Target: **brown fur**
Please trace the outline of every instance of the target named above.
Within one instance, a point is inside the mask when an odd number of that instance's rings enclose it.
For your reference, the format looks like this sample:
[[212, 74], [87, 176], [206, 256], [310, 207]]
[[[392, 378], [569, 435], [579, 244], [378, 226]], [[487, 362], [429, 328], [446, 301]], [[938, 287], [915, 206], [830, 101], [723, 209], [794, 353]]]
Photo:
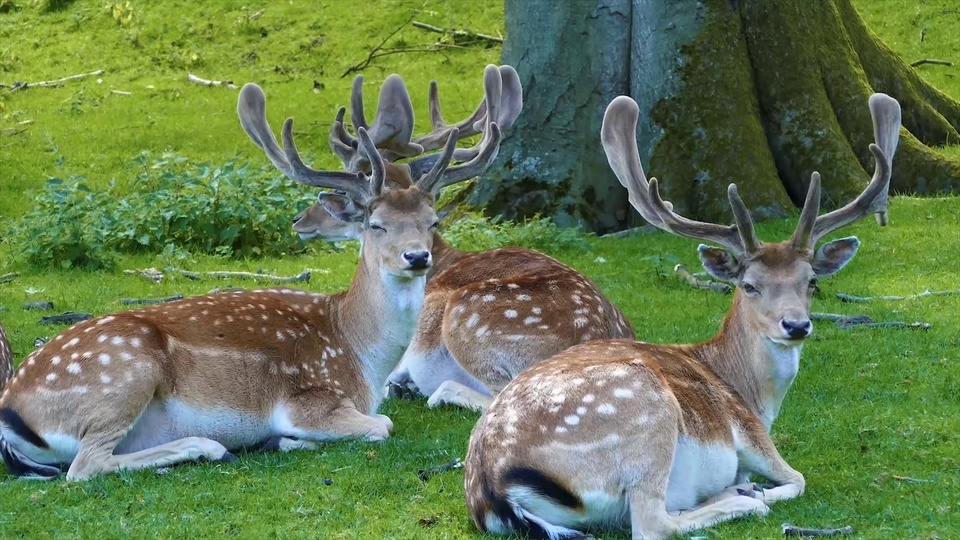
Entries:
[[0, 391], [2, 391], [6, 383], [13, 375], [14, 371], [12, 353], [8, 340], [2, 325], [0, 325]]

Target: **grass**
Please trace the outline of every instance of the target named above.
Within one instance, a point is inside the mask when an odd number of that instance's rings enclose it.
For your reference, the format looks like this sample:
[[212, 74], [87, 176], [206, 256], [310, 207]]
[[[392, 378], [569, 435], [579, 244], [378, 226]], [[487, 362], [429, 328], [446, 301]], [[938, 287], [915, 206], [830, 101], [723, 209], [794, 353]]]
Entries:
[[[345, 103], [351, 78], [338, 77], [423, 4], [397, 1], [358, 9], [356, 2], [270, 3], [261, 17], [250, 20], [259, 7], [239, 2], [116, 3], [18, 0], [19, 10], [0, 14], [0, 82], [44, 80], [104, 68], [103, 83], [91, 79], [11, 94], [0, 90], [0, 129], [34, 119], [20, 135], [0, 136], [0, 216], [19, 217], [48, 176], [85, 175], [98, 186], [115, 177], [122, 185], [130, 162], [141, 150], [174, 151], [196, 161], [220, 162], [237, 154], [258, 164], [263, 158], [237, 128], [234, 91], [187, 84], [187, 69], [206, 78], [260, 81], [271, 101], [269, 116], [275, 127], [288, 115], [296, 115], [300, 149], [314, 149], [318, 166], [337, 165], [325, 150], [325, 133], [336, 106]], [[832, 294], [895, 295], [958, 288], [953, 260], [960, 249], [960, 206], [957, 198], [893, 199], [888, 229], [867, 220], [843, 231], [863, 240], [858, 257], [834, 279], [824, 280], [813, 310], [838, 313], [865, 313], [879, 320], [927, 321], [934, 326], [928, 331], [893, 329], [841, 329], [821, 321], [805, 351], [801, 371], [773, 431], [783, 457], [807, 476], [807, 492], [796, 500], [778, 504], [767, 519], [746, 519], [704, 532], [709, 539], [780, 538], [780, 522], [819, 527], [852, 524], [858, 538], [950, 538], [960, 535], [960, 352], [960, 295], [854, 305], [839, 303]], [[7, 538], [251, 537], [312, 538], [479, 538], [463, 504], [462, 472], [450, 471], [421, 484], [416, 470], [462, 457], [477, 414], [453, 409], [427, 410], [421, 402], [387, 402], [383, 411], [395, 421], [395, 434], [382, 445], [342, 441], [312, 453], [244, 455], [235, 463], [182, 466], [161, 475], [151, 471], [119, 474], [80, 484], [0, 481], [0, 536]], [[643, 340], [688, 343], [714, 334], [729, 304], [729, 297], [685, 288], [659, 260], [678, 259], [692, 269], [698, 267], [694, 241], [658, 234], [618, 240], [596, 240], [591, 248], [552, 253], [590, 276], [629, 317]], [[103, 313], [119, 309], [116, 299], [204, 293], [214, 287], [247, 283], [174, 279], [156, 285], [118, 272], [84, 272], [11, 267], [23, 276], [0, 287], [0, 315], [19, 361], [32, 349], [35, 338], [52, 336], [58, 329], [37, 324], [42, 313], [23, 310], [24, 301], [53, 300], [57, 309]], [[448, 118], [470, 113], [483, 92], [478, 83], [483, 65], [498, 60], [499, 50], [470, 49], [383, 58], [364, 72], [372, 89], [391, 71], [405, 75], [418, 112], [425, 110], [427, 80], [438, 78]], [[957, 34], [949, 0], [909, 3], [890, 0], [857, 0], [870, 26], [910, 61], [921, 56], [956, 61]], [[357, 260], [352, 246], [338, 253], [307, 252], [278, 259], [231, 260], [197, 255], [182, 263], [192, 269], [258, 270], [287, 275], [315, 268], [308, 290], [336, 292], [348, 284]], [[502, 4], [457, 1], [427, 3], [421, 21], [494, 33], [502, 29]], [[950, 95], [960, 98], [956, 67], [923, 66], [919, 71]], [[784, 219], [759, 225], [760, 236], [771, 240], [788, 236], [795, 223]], [[122, 258], [118, 268], [157, 266], [165, 262], [151, 256]], [[397, 36], [408, 43], [430, 43], [436, 38], [410, 29]], [[324, 90], [312, 93], [312, 80], [324, 82]]]

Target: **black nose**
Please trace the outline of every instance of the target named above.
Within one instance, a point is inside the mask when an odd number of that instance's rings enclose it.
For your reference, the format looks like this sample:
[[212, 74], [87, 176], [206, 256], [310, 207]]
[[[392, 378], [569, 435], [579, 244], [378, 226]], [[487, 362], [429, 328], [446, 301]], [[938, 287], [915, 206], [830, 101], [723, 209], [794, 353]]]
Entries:
[[791, 339], [802, 339], [808, 336], [812, 330], [812, 324], [810, 320], [797, 321], [795, 320], [782, 319], [780, 322], [781, 327]]
[[403, 258], [408, 264], [411, 269], [420, 269], [427, 268], [430, 262], [430, 251], [415, 251], [413, 252], [403, 252]]

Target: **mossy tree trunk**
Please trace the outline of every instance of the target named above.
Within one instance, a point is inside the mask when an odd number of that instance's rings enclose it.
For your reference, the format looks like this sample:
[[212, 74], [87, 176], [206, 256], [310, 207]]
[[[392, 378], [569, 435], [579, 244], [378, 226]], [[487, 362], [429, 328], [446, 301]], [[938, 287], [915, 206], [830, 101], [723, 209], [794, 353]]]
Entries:
[[845, 203], [860, 191], [874, 168], [868, 146], [873, 138], [867, 98], [873, 91], [888, 93], [902, 103], [904, 128], [894, 164], [893, 191], [924, 194], [960, 190], [960, 163], [949, 161], [930, 147], [960, 143], [960, 105], [929, 85], [867, 29], [848, 0], [507, 0], [503, 61], [518, 68], [525, 90], [524, 112], [503, 143], [498, 169], [486, 174], [472, 200], [512, 219], [539, 212], [567, 225], [578, 224], [599, 233], [628, 226], [635, 219], [622, 189], [608, 168], [598, 137], [604, 108], [615, 95], [630, 94], [641, 107], [638, 135], [641, 157], [648, 173], [660, 179], [663, 192], [682, 213], [702, 219], [728, 221], [726, 186], [733, 181], [757, 218], [784, 216], [802, 201], [812, 171], [822, 173], [825, 209]]

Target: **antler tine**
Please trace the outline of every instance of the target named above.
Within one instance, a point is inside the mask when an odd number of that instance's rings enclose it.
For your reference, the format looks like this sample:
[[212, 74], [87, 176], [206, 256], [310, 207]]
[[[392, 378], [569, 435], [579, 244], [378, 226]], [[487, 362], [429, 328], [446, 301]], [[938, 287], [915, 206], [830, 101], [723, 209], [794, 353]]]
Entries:
[[358, 140], [347, 133], [344, 124], [345, 107], [341, 107], [338, 111], [336, 118], [331, 127], [329, 138], [329, 145], [331, 149], [338, 157], [344, 165], [345, 170], [353, 172], [357, 172], [357, 152]]
[[[748, 255], [753, 252], [746, 249], [742, 235], [737, 225], [723, 226], [711, 223], [691, 220], [674, 212], [660, 196], [656, 178], [650, 178], [648, 192], [651, 205], [657, 212], [661, 219], [665, 229], [677, 235], [713, 242], [722, 245], [738, 256]], [[728, 197], [731, 192], [736, 193], [736, 188], [728, 189]], [[752, 231], [752, 221], [750, 226]]]
[[358, 131], [361, 152], [363, 152], [371, 167], [371, 175], [366, 184], [369, 189], [369, 195], [373, 197], [379, 197], [382, 193], [386, 177], [384, 162], [372, 138], [365, 129], [361, 127]]
[[481, 132], [481, 128], [474, 125], [482, 121], [487, 111], [487, 102], [485, 97], [469, 117], [454, 125], [447, 124], [442, 117], [437, 81], [431, 81], [429, 92], [429, 111], [433, 132], [411, 139], [413, 143], [421, 145], [425, 151], [435, 150], [444, 146], [452, 129], [457, 129], [461, 139], [473, 136]]
[[423, 190], [428, 192], [433, 193], [435, 187], [445, 172], [454, 154], [459, 134], [457, 129], [453, 128], [450, 132], [448, 139], [443, 151], [439, 154], [430, 170], [417, 181], [417, 185]]
[[514, 123], [522, 110], [523, 102], [523, 97], [522, 86], [517, 72], [511, 65], [501, 65], [499, 69], [502, 83], [501, 88], [501, 95], [499, 115], [492, 121], [496, 122], [502, 131], [509, 129]]
[[360, 127], [369, 129], [369, 125], [365, 118], [364, 112], [362, 91], [363, 81], [363, 75], [357, 75], [352, 85], [350, 106], [351, 120], [355, 132], [358, 132]]
[[833, 231], [873, 213], [877, 213], [877, 221], [882, 226], [886, 225], [889, 184], [892, 171], [892, 160], [898, 144], [901, 121], [901, 111], [899, 103], [893, 98], [885, 94], [875, 93], [868, 100], [874, 127], [875, 144], [871, 144], [869, 148], [875, 159], [875, 170], [871, 180], [862, 193], [849, 203], [843, 207], [818, 217], [814, 226], [810, 241], [811, 248], [821, 238]]
[[739, 195], [736, 184], [732, 183], [728, 186], [728, 199], [735, 219], [736, 227], [739, 233], [741, 243], [744, 249], [744, 253], [748, 256], [755, 253], [759, 250], [761, 244], [757, 238], [755, 232], [752, 218], [748, 210]]
[[813, 231], [819, 211], [820, 203], [820, 174], [817, 172], [813, 172], [807, 194], [796, 229], [790, 241], [791, 245], [798, 249], [812, 249], [814, 242], [811, 242]]
[[[468, 162], [458, 166], [446, 168], [445, 172], [432, 182], [429, 190], [435, 194], [445, 187], [480, 175], [491, 165], [498, 155], [501, 138], [501, 133], [497, 123], [490, 123], [484, 137], [485, 141], [477, 156]], [[447, 150], [456, 142], [448, 140]]]
[[376, 117], [372, 126], [368, 128], [369, 134], [376, 147], [394, 154], [399, 157], [410, 157], [424, 153], [424, 148], [419, 144], [411, 142], [414, 125], [414, 115], [413, 106], [402, 78], [398, 75], [392, 74], [386, 78], [381, 88]]
[[369, 192], [361, 174], [357, 173], [334, 171], [321, 171], [313, 169], [304, 164], [299, 154], [292, 135], [293, 118], [288, 118], [283, 125], [282, 131], [283, 151], [292, 170], [292, 175], [288, 175], [291, 179], [304, 184], [316, 187], [324, 187], [343, 191], [358, 202], [362, 202], [369, 196]]
[[298, 182], [313, 186], [343, 190], [361, 201], [366, 195], [366, 189], [357, 181], [360, 177], [356, 174], [333, 171], [317, 171], [304, 165], [296, 149], [292, 134], [293, 119], [288, 119], [283, 126], [282, 135], [284, 148], [280, 147], [266, 119], [265, 110], [265, 96], [262, 89], [257, 84], [247, 83], [241, 91], [238, 100], [238, 113], [243, 129], [257, 146], [261, 148], [276, 168], [289, 178]]
[[648, 201], [649, 184], [640, 161], [636, 138], [636, 130], [639, 117], [639, 108], [635, 101], [627, 96], [618, 96], [608, 106], [604, 115], [601, 131], [601, 141], [610, 166], [621, 184], [627, 189], [629, 202], [647, 222], [661, 229], [670, 231], [664, 224], [657, 211]]

